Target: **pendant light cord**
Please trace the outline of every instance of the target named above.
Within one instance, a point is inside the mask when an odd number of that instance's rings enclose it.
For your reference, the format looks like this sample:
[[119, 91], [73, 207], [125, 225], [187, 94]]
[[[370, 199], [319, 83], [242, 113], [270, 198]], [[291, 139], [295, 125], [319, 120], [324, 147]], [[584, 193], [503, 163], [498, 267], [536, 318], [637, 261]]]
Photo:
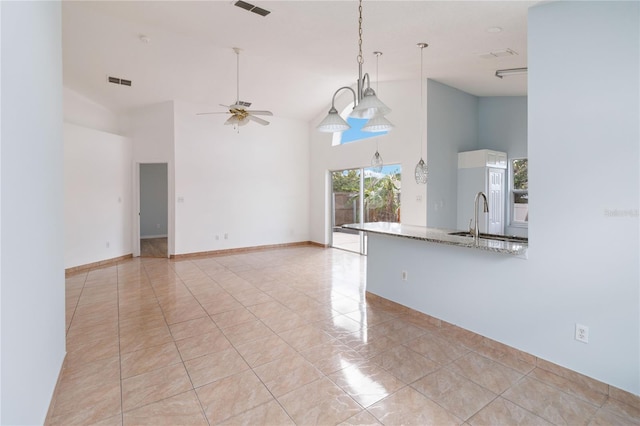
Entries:
[[236, 86], [237, 84], [236, 91], [237, 98], [236, 100], [236, 104], [240, 103], [239, 96], [239, 85], [240, 87], [239, 78], [239, 58], [240, 48], [235, 47], [233, 49], [236, 54]]
[[415, 168], [415, 178], [417, 184], [426, 184], [428, 179], [428, 173], [427, 166], [422, 156], [423, 154], [423, 145], [422, 140], [425, 139], [425, 150], [426, 148], [426, 108], [424, 92], [424, 63], [423, 54], [424, 48], [429, 45], [426, 43], [418, 43], [417, 46], [421, 48], [420, 75], [420, 97], [421, 101], [420, 112], [420, 137], [419, 139], [421, 156], [419, 161]]
[[239, 52], [236, 52], [237, 58], [237, 103], [239, 103], [239, 85], [240, 87], [239, 80]]
[[421, 43], [417, 45], [421, 48], [421, 68], [420, 78], [421, 110], [420, 114], [423, 116], [420, 119], [421, 129], [420, 146], [421, 158], [423, 158], [423, 140], [425, 140], [426, 126], [426, 115], [424, 97], [424, 84], [423, 61], [423, 54], [426, 43]]
[[359, 49], [357, 59], [358, 62], [361, 66], [364, 62], [362, 50], [362, 37], [363, 33], [362, 26], [362, 0], [359, 0], [359, 11], [358, 32], [358, 43]]
[[375, 55], [376, 53], [376, 92], [379, 93], [379, 89], [378, 85], [379, 79], [378, 67], [379, 63], [379, 56], [383, 53], [379, 52], [374, 52]]

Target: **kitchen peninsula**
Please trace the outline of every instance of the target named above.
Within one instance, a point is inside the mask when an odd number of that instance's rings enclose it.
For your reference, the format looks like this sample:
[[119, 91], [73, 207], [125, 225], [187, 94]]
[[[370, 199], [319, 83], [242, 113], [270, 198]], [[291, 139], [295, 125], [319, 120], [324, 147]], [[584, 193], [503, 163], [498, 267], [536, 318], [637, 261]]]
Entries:
[[522, 289], [522, 278], [530, 273], [530, 263], [527, 259], [529, 247], [526, 242], [488, 240], [481, 238], [476, 243], [472, 237], [450, 235], [456, 231], [382, 222], [380, 223], [350, 224], [342, 227], [367, 232], [367, 267], [366, 289], [367, 293], [395, 302], [415, 310], [517, 348], [527, 350], [527, 342], [514, 337], [513, 318], [517, 316], [518, 306], [503, 302], [514, 298]]
[[367, 232], [370, 239], [372, 234], [391, 236], [410, 239], [432, 243], [437, 243], [469, 248], [511, 255], [523, 258], [526, 258], [528, 243], [527, 239], [514, 237], [489, 236], [479, 238], [476, 240], [471, 236], [467, 236], [465, 232], [434, 228], [430, 228], [389, 222], [371, 222], [373, 223], [355, 224], [349, 224], [343, 225], [344, 228]]

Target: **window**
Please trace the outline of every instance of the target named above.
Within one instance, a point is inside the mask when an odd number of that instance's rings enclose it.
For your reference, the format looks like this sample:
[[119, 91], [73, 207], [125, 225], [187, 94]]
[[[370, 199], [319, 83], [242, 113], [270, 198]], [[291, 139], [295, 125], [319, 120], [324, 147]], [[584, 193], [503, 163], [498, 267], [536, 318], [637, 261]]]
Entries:
[[387, 134], [389, 131], [375, 132], [363, 132], [361, 129], [369, 119], [352, 118], [347, 116], [353, 110], [353, 103], [350, 103], [340, 114], [343, 119], [352, 127], [344, 132], [334, 133], [332, 143], [333, 146], [339, 145], [364, 139]]
[[529, 200], [528, 191], [528, 159], [524, 158], [511, 160], [511, 181], [512, 185], [511, 192], [511, 225], [525, 227], [528, 225], [528, 204]]

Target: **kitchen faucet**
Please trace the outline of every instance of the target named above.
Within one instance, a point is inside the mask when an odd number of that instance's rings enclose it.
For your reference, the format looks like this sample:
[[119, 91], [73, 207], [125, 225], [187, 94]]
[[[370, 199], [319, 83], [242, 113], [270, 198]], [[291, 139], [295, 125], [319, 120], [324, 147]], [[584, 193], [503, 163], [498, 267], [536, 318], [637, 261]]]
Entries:
[[484, 201], [484, 205], [483, 209], [484, 213], [488, 213], [489, 209], [487, 200], [486, 195], [482, 192], [478, 192], [475, 197], [474, 204], [474, 227], [471, 227], [471, 219], [470, 222], [470, 226], [469, 231], [473, 236], [476, 241], [477, 241], [479, 235], [478, 216], [478, 209], [479, 199], [481, 195]]

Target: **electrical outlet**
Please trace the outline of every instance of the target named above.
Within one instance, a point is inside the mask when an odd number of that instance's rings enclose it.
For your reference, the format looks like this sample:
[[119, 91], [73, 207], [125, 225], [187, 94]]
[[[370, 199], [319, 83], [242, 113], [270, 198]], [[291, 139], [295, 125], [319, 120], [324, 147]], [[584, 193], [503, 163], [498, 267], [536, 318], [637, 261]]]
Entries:
[[110, 243], [108, 240], [106, 243], [106, 248], [110, 248]]
[[219, 235], [215, 235], [215, 239], [216, 241], [219, 240]]
[[588, 343], [589, 337], [589, 328], [586, 326], [576, 323], [575, 328], [575, 339], [579, 341], [584, 343]]
[[225, 233], [224, 235], [224, 239], [227, 240], [228, 238], [228, 233]]
[[403, 271], [402, 270], [401, 275], [403, 281], [407, 281], [408, 277], [407, 271]]

